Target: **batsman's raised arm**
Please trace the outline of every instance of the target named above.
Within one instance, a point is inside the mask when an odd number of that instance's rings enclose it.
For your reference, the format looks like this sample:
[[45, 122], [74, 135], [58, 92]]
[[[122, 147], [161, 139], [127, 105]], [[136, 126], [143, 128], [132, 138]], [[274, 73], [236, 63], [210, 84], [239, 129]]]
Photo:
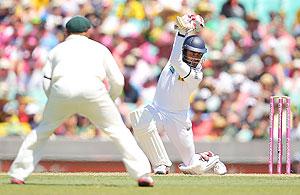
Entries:
[[178, 30], [175, 37], [171, 54], [169, 61], [181, 78], [188, 80], [193, 79], [202, 80], [202, 76], [201, 67], [202, 69], [203, 56], [207, 51], [205, 44], [201, 37], [197, 35], [188, 35], [192, 33], [195, 34], [195, 32], [199, 32], [201, 27], [204, 27], [204, 21], [202, 17], [198, 15], [185, 15], [181, 17], [177, 17], [175, 28]]
[[185, 35], [180, 34], [180, 32], [177, 32], [175, 37], [174, 40], [173, 46], [169, 61], [171, 65], [175, 68], [176, 72], [183, 78], [187, 75], [188, 75], [190, 71], [190, 67], [185, 63], [183, 62], [182, 57], [182, 46], [185, 39]]

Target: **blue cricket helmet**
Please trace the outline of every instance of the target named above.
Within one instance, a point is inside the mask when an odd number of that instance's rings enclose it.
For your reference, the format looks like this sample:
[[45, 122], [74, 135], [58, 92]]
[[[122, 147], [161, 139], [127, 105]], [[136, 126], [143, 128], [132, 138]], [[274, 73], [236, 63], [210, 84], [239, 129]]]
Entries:
[[[201, 37], [197, 35], [190, 35], [192, 36], [188, 36], [185, 40], [182, 47], [183, 57], [183, 61], [187, 63], [190, 66], [196, 67], [199, 63], [200, 62], [203, 55], [204, 54], [207, 52], [207, 48], [205, 47], [205, 43]], [[199, 53], [194, 56], [190, 56], [187, 51], [190, 51], [194, 53]]]

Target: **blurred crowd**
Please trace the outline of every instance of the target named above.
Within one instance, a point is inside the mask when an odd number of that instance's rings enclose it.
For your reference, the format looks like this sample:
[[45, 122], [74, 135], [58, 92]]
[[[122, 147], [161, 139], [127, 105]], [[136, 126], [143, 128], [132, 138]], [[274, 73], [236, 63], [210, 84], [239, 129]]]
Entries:
[[[125, 87], [122, 95], [116, 102], [126, 125], [130, 128], [129, 112], [152, 101], [159, 75], [171, 52], [174, 35], [174, 20], [176, 16], [192, 12], [202, 15], [207, 25], [201, 32], [209, 50], [203, 68], [204, 78], [192, 97], [190, 110], [195, 141], [235, 140], [245, 142], [255, 139], [264, 139], [268, 138], [269, 114], [269, 97], [273, 95], [285, 95], [291, 97], [293, 117], [292, 139], [300, 139], [300, 1], [289, 0], [283, 1], [275, 0], [123, 0], [0, 0], [0, 137], [16, 135], [23, 136], [27, 134], [39, 123], [46, 100], [42, 87], [42, 69], [50, 49], [65, 39], [64, 26], [69, 18], [75, 15], [83, 15], [90, 19], [94, 27], [89, 33], [90, 38], [102, 43], [110, 49], [118, 63], [125, 77]], [[106, 137], [85, 118], [75, 114], [55, 130], [55, 135], [76, 138]], [[167, 139], [166, 135], [160, 134], [163, 138]]]

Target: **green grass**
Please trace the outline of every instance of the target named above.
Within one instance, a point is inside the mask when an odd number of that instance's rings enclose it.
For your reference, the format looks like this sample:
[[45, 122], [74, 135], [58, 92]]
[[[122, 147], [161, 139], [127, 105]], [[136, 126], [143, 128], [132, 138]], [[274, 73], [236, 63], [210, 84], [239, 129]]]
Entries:
[[158, 194], [167, 195], [175, 195], [210, 194], [223, 195], [228, 194], [232, 195], [243, 194], [251, 194], [256, 195], [260, 194], [285, 195], [293, 195], [300, 194], [300, 175], [256, 175], [234, 174], [222, 176], [211, 175], [195, 176], [191, 176], [179, 174], [173, 174], [165, 176], [154, 176], [156, 186], [152, 188], [144, 188], [138, 187], [136, 182], [123, 173], [37, 173], [30, 176], [26, 182], [26, 185], [13, 185], [9, 184], [9, 177], [4, 173], [0, 175], [0, 195], [25, 194], [32, 195], [36, 194], [41, 195], [47, 194], [56, 195], [87, 195], [91, 194], [104, 195], [128, 194], [129, 195], [137, 194], [142, 195], [148, 194], [154, 195]]

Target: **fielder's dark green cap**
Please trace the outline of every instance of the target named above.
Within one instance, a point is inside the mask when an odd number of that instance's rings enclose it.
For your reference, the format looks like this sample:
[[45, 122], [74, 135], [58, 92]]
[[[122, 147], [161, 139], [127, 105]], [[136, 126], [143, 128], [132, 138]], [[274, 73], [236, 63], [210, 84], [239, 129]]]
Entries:
[[66, 24], [66, 28], [69, 33], [77, 33], [86, 32], [91, 26], [91, 22], [86, 18], [82, 16], [73, 16]]

